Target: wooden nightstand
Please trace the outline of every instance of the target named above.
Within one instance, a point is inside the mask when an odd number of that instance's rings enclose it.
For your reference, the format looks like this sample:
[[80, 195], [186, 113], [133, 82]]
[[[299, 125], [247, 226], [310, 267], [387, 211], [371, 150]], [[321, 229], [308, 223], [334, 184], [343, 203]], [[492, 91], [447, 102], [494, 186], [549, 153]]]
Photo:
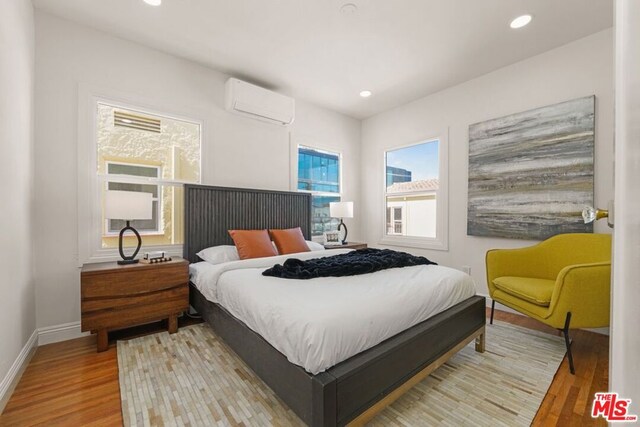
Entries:
[[350, 242], [345, 243], [347, 244], [333, 245], [324, 245], [325, 249], [356, 249], [354, 250], [361, 249], [365, 249], [368, 247], [366, 243]]
[[143, 264], [119, 265], [115, 262], [84, 265], [81, 272], [81, 331], [97, 332], [97, 347], [99, 352], [108, 349], [108, 331], [119, 329], [168, 318], [168, 330], [170, 334], [177, 331], [177, 318], [180, 313], [187, 310], [189, 305], [188, 270], [189, 262], [181, 258], [175, 258], [170, 262], [156, 264]]

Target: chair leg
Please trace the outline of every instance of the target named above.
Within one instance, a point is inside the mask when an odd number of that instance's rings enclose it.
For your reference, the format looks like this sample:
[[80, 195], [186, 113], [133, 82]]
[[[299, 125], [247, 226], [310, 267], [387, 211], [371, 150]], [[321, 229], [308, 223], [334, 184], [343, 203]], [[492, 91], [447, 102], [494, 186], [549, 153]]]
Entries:
[[569, 363], [570, 373], [575, 376], [575, 371], [573, 359], [571, 350], [571, 346], [572, 342], [569, 336], [569, 330], [571, 318], [571, 312], [567, 312], [566, 318], [564, 327], [562, 331], [565, 338], [565, 342], [567, 350], [567, 356]]
[[490, 320], [490, 324], [493, 324], [494, 313], [495, 305], [495, 300], [492, 300], [491, 311]]

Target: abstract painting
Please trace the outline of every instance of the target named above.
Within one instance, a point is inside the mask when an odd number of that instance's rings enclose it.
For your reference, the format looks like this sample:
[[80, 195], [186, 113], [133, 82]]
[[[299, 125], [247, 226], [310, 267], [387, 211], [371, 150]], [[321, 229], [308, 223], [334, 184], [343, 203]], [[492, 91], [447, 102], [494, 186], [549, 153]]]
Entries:
[[469, 162], [467, 235], [539, 240], [561, 233], [594, 231], [592, 224], [584, 224], [580, 213], [584, 207], [593, 205], [594, 181], [594, 142], [595, 96], [590, 96], [474, 124], [469, 126]]

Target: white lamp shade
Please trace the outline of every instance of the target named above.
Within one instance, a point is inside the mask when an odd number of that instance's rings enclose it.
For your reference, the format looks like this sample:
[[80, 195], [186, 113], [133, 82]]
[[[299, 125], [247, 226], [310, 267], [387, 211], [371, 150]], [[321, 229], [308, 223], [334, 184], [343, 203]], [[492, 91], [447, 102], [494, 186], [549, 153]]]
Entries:
[[350, 202], [330, 202], [330, 216], [334, 218], [353, 218], [353, 202], [349, 201]]
[[135, 220], [147, 220], [152, 219], [152, 194], [145, 192], [117, 191], [106, 191], [105, 200], [105, 218], [110, 219]]

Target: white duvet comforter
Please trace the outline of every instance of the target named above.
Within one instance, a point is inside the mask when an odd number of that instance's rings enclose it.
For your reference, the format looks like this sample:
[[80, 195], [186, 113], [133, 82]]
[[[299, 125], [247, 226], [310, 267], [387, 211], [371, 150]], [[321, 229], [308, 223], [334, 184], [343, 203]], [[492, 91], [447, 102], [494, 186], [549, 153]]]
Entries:
[[321, 372], [474, 295], [475, 287], [471, 277], [455, 269], [433, 265], [396, 268], [358, 276], [318, 278], [309, 280], [295, 280], [261, 276], [264, 270], [289, 258], [307, 259], [346, 253], [345, 249], [328, 251], [308, 252], [283, 256], [237, 261], [215, 265], [205, 262], [190, 265], [191, 280], [208, 300], [217, 302], [282, 353], [293, 363], [313, 374]]

